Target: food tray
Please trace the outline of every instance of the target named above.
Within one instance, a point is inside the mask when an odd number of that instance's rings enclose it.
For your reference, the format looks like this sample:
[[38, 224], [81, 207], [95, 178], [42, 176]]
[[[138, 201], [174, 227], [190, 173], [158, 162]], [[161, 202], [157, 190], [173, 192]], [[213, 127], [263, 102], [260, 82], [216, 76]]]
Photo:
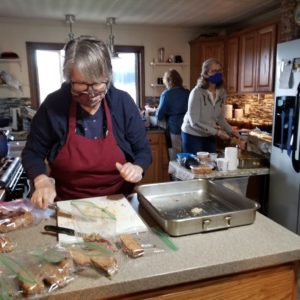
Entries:
[[255, 219], [256, 211], [260, 206], [258, 203], [225, 187], [218, 183], [204, 179], [186, 181], [178, 181], [154, 184], [148, 184], [142, 185], [137, 188], [138, 199], [141, 204], [164, 230], [169, 234], [173, 236], [178, 236], [183, 235], [229, 228], [253, 223]]

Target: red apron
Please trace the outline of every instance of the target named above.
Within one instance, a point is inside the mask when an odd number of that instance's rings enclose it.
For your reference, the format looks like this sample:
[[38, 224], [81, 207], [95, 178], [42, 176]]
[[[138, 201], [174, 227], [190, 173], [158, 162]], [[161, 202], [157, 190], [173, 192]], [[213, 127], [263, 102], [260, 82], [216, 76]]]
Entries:
[[122, 164], [126, 163], [125, 156], [117, 144], [113, 134], [111, 116], [105, 98], [104, 101], [104, 112], [106, 115], [108, 134], [104, 137], [97, 139], [92, 139], [76, 134], [76, 119], [77, 103], [72, 100], [69, 119], [69, 129], [65, 145], [62, 147], [54, 161], [50, 164], [51, 176], [55, 178], [56, 184], [57, 200], [63, 200], [110, 195], [120, 193], [130, 193], [134, 185], [125, 181], [120, 175], [115, 166], [116, 161]]

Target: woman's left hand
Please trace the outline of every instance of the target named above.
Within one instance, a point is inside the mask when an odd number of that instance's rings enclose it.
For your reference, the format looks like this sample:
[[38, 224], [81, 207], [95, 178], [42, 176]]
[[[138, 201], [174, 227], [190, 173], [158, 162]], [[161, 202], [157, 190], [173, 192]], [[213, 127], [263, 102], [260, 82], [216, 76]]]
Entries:
[[143, 172], [143, 170], [140, 166], [132, 164], [133, 163], [128, 162], [124, 164], [123, 165], [117, 162], [116, 163], [116, 167], [123, 179], [129, 182], [134, 183], [141, 181]]

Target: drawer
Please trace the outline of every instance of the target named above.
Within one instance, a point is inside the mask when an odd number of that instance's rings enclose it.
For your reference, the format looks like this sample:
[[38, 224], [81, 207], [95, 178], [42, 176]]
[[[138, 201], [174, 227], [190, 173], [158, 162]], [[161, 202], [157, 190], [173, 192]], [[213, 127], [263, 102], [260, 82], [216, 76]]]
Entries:
[[148, 134], [147, 138], [150, 144], [158, 144], [159, 142], [160, 137], [159, 136], [158, 134]]

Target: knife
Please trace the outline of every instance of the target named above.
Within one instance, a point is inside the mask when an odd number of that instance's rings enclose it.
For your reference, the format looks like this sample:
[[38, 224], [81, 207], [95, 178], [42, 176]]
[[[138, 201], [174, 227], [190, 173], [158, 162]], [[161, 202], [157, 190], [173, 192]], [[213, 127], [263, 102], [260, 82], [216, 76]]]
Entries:
[[[85, 239], [89, 236], [89, 234], [76, 231], [72, 229], [55, 225], [45, 225], [44, 228], [45, 231], [50, 232], [65, 234], [72, 236], [76, 236], [81, 237]], [[94, 242], [98, 243], [98, 248], [100, 247], [103, 251], [116, 252], [117, 248], [108, 240], [104, 238], [99, 234], [92, 234], [92, 238], [95, 240], [90, 240], [90, 242]]]
[[75, 236], [83, 237], [87, 235], [84, 233], [78, 232], [72, 229], [64, 227], [53, 225], [45, 225], [44, 228], [45, 231], [57, 233], [66, 234], [71, 236]]

